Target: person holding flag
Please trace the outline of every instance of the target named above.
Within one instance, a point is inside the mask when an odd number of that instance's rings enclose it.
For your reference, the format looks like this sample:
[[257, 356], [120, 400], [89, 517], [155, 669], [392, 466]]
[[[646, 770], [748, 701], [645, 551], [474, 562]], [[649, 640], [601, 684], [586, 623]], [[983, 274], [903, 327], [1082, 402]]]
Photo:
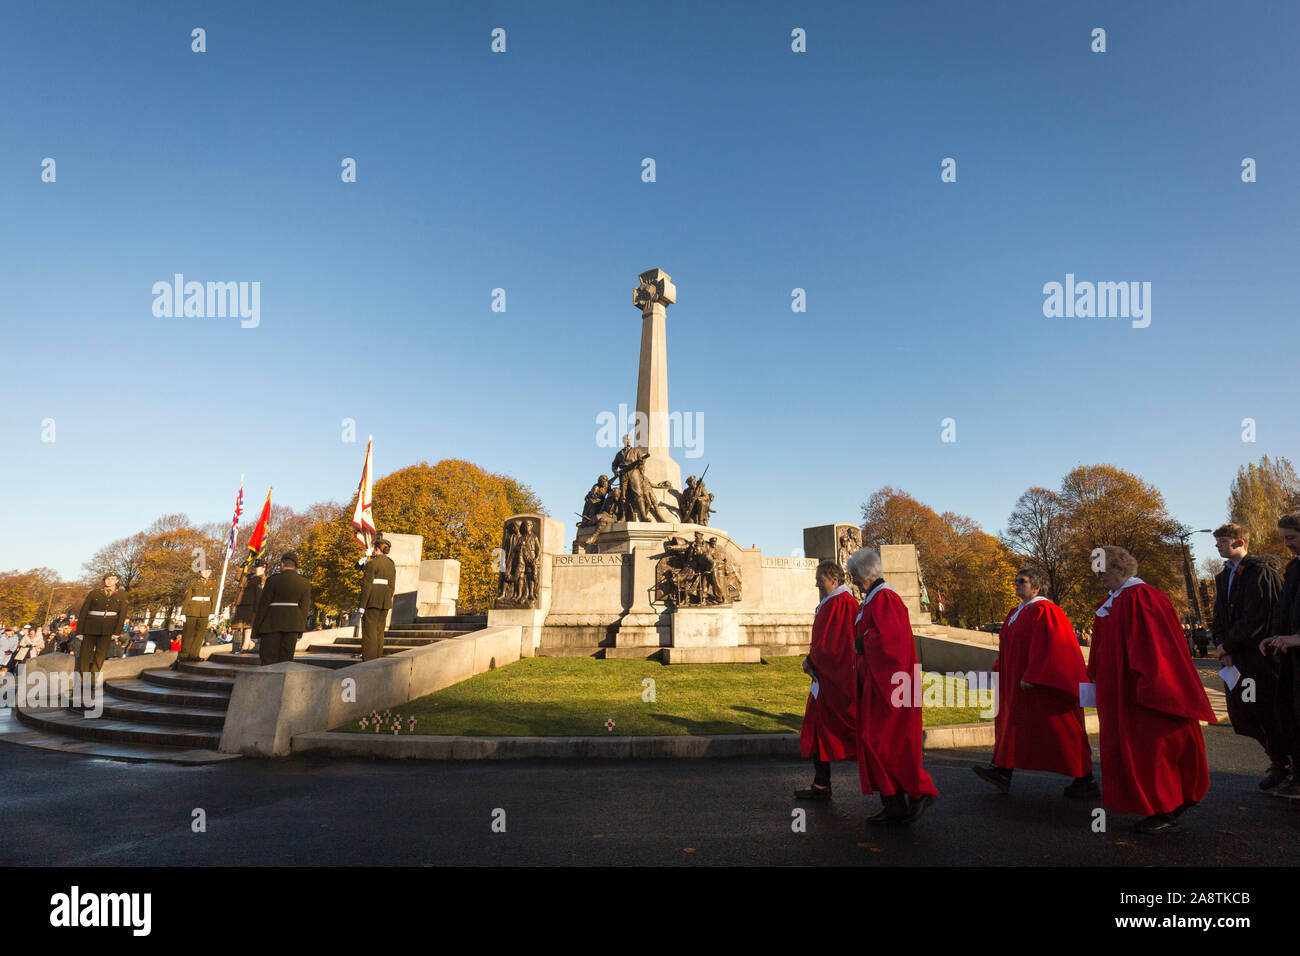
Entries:
[[395, 564], [388, 555], [392, 542], [378, 535], [374, 545], [376, 552], [366, 564], [359, 604], [362, 635], [362, 661], [377, 659], [383, 656], [383, 643], [388, 611], [392, 609], [396, 571]]

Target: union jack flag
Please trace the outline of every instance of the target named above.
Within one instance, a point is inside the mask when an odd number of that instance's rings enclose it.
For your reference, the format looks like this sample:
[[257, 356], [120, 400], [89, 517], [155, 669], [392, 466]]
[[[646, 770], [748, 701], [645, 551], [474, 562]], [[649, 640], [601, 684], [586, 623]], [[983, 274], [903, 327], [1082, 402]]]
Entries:
[[243, 480], [241, 475], [241, 482], [236, 501], [228, 545], [227, 561], [234, 554], [236, 543], [239, 520], [242, 513], [243, 489]]

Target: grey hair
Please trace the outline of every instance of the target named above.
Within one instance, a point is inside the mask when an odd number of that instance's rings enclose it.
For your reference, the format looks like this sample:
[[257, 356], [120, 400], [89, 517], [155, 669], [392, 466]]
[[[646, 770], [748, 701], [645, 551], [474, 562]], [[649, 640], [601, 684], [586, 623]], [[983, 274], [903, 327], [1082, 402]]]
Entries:
[[876, 550], [869, 548], [860, 548], [851, 555], [847, 562], [847, 571], [850, 576], [855, 575], [869, 583], [883, 576], [881, 559], [879, 554]]

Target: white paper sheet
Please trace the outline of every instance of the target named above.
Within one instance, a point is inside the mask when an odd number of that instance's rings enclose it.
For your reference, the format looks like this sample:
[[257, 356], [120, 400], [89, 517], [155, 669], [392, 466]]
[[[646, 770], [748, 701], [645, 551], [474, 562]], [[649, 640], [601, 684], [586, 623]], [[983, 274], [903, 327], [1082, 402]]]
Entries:
[[1229, 665], [1218, 671], [1218, 676], [1223, 679], [1229, 691], [1233, 690], [1240, 679], [1241, 675], [1238, 669], [1235, 666]]
[[1096, 685], [1093, 683], [1079, 683], [1079, 696], [1081, 707], [1097, 707], [1096, 694]]
[[813, 698], [817, 699], [819, 695], [819, 681], [814, 677], [811, 683], [810, 692]]

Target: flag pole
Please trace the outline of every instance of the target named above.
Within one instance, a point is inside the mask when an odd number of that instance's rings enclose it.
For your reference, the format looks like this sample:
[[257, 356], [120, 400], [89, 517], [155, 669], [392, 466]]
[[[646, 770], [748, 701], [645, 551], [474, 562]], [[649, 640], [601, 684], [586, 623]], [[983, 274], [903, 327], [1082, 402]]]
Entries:
[[[213, 614], [209, 618], [209, 628], [213, 628], [213, 617], [219, 618], [229, 560], [233, 549], [232, 545], [227, 545], [219, 584], [219, 588]], [[241, 473], [240, 485], [241, 493], [244, 481], [244, 474]], [[233, 645], [233, 634], [232, 636], [232, 647]]]

